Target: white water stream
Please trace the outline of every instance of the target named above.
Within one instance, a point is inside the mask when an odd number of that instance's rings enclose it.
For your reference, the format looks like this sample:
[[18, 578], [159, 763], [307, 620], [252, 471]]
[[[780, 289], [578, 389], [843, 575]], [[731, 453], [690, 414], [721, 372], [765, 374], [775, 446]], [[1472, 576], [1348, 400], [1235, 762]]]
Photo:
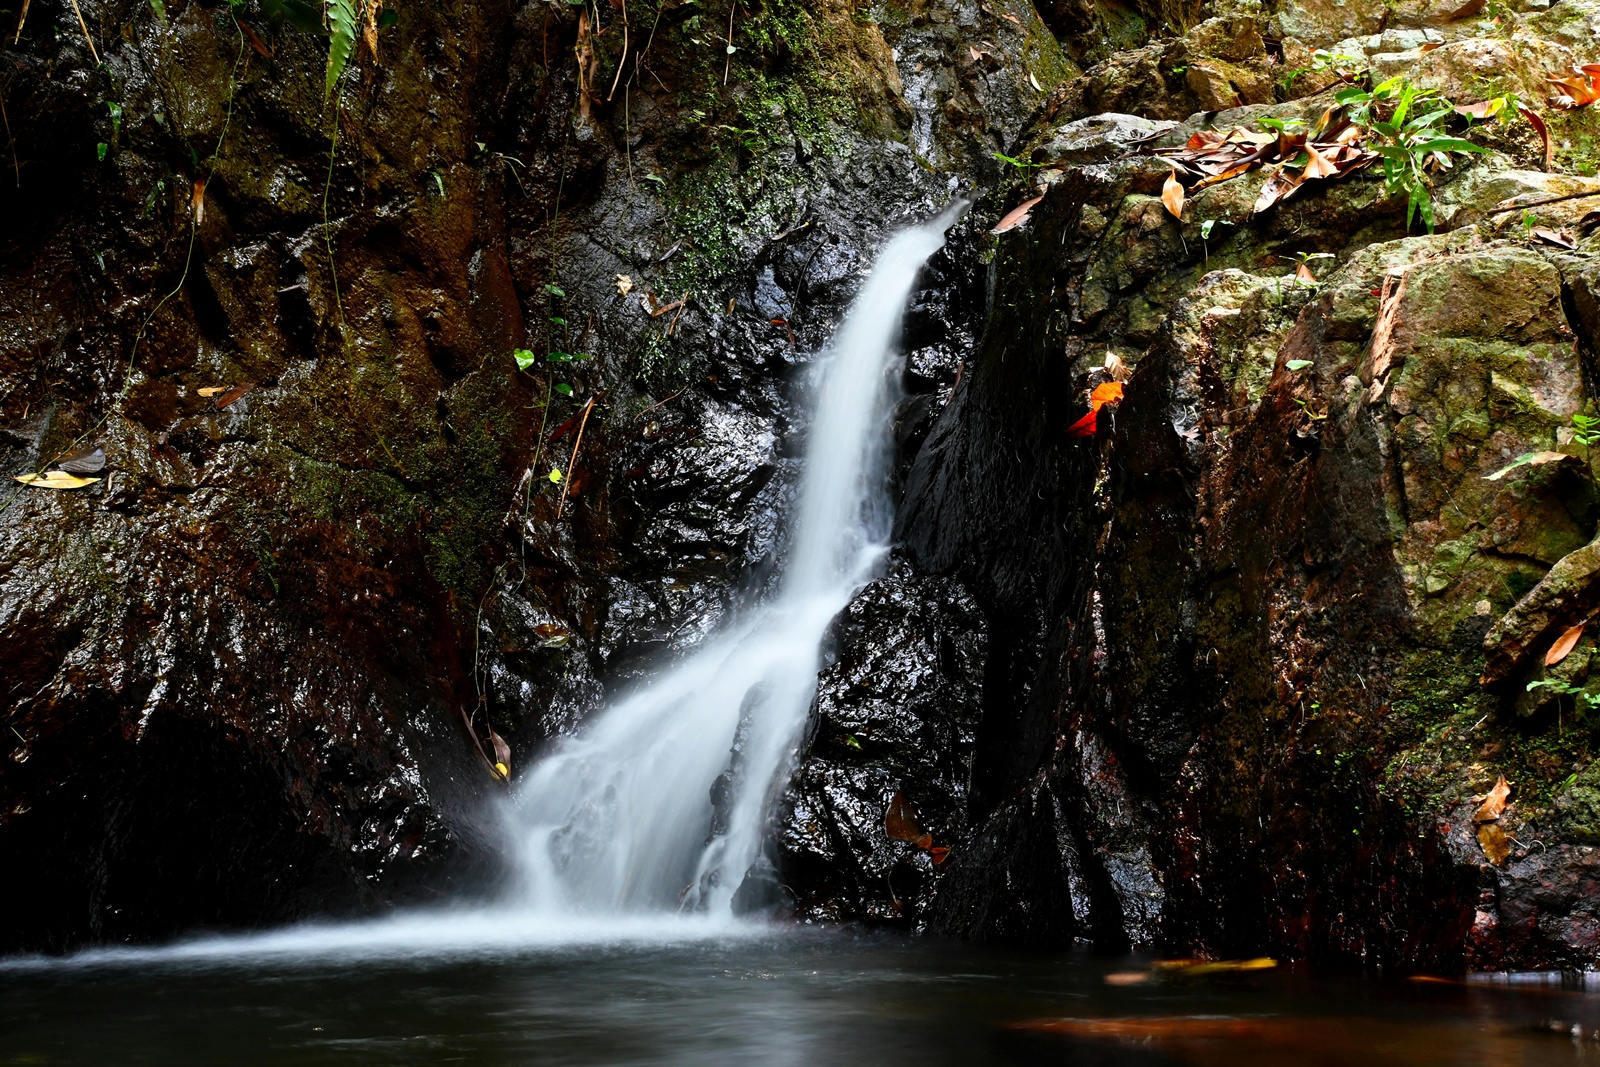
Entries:
[[[458, 904], [355, 922], [313, 923], [252, 934], [202, 937], [167, 946], [95, 948], [71, 957], [0, 958], [0, 972], [69, 965], [236, 962], [255, 959], [421, 959], [496, 956], [530, 949], [561, 950], [599, 943], [648, 944], [761, 936], [764, 927], [732, 920], [731, 899], [761, 849], [771, 798], [785, 786], [815, 690], [822, 638], [830, 622], [874, 571], [885, 551], [889, 517], [884, 487], [900, 323], [917, 274], [967, 204], [958, 201], [931, 222], [901, 232], [888, 243], [845, 320], [816, 365], [815, 411], [785, 570], [774, 598], [757, 605], [624, 699], [597, 714], [583, 731], [534, 768], [517, 792], [510, 820], [522, 878], [507, 897], [491, 905]], [[723, 824], [713, 836], [711, 788], [727, 772]]]
[[[822, 638], [832, 619], [871, 575], [885, 551], [889, 515], [883, 497], [897, 345], [904, 309], [921, 266], [944, 242], [944, 233], [966, 207], [959, 202], [933, 220], [898, 233], [887, 245], [820, 363], [812, 426], [787, 562], [776, 597], [752, 609], [593, 720], [584, 731], [534, 768], [517, 793], [517, 819], [522, 837], [520, 901], [536, 911], [563, 916], [627, 915], [678, 909], [725, 915], [746, 872], [759, 854], [773, 791], [784, 787], [814, 693]], [[712, 787], [723, 795], [715, 834]]]

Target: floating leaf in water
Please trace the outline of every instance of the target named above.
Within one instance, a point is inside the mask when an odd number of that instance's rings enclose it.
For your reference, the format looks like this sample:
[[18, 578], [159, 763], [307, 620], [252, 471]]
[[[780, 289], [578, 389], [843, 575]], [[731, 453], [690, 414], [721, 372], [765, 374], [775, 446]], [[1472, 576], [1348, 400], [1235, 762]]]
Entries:
[[1186, 976], [1197, 976], [1210, 974], [1244, 972], [1273, 969], [1277, 967], [1277, 960], [1267, 957], [1259, 957], [1250, 959], [1210, 961], [1206, 960], [1184, 959], [1159, 961], [1155, 965], [1155, 969], [1164, 973]]
[[56, 466], [65, 471], [80, 475], [89, 475], [96, 474], [104, 469], [107, 463], [107, 458], [103, 450], [97, 447], [82, 449], [57, 461]]
[[65, 471], [55, 470], [40, 474], [15, 475], [14, 480], [33, 487], [66, 490], [82, 488], [97, 483], [97, 478], [81, 477]]
[[1498, 820], [1505, 809], [1510, 790], [1508, 782], [1504, 775], [1500, 775], [1480, 806], [1474, 814], [1473, 819], [1474, 823], [1483, 823]]
[[1042, 200], [1042, 195], [1024, 201], [1001, 218], [991, 232], [997, 234], [1003, 233], [1015, 228], [1027, 221], [1032, 208]]
[[1162, 202], [1172, 216], [1181, 220], [1183, 208], [1185, 203], [1185, 190], [1178, 178], [1176, 170], [1170, 173], [1163, 186], [1161, 197]]
[[1553, 666], [1558, 664], [1567, 657], [1576, 645], [1583, 633], [1586, 623], [1580, 623], [1566, 630], [1550, 648], [1545, 657], [1545, 666]]

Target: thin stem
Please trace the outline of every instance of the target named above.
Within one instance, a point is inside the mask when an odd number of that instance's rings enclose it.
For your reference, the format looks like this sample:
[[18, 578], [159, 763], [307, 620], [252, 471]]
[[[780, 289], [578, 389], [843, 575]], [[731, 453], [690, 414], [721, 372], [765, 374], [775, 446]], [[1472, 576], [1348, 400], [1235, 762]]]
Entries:
[[324, 240], [329, 262], [330, 274], [341, 336], [345, 329], [345, 323], [333, 249], [328, 210], [331, 187], [331, 180], [334, 167], [339, 131], [339, 111], [337, 101], [335, 105], [334, 125], [330, 143], [329, 159], [322, 202], [322, 215], [324, 226]]

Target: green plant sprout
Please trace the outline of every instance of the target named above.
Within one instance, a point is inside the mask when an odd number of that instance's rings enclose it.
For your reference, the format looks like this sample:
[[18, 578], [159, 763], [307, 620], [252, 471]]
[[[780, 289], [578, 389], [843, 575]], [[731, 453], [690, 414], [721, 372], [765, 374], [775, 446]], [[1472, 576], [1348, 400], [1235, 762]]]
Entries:
[[1435, 219], [1430, 189], [1425, 170], [1426, 165], [1450, 166], [1449, 153], [1484, 152], [1484, 148], [1464, 139], [1442, 135], [1441, 122], [1454, 111], [1454, 106], [1438, 97], [1436, 90], [1421, 88], [1398, 75], [1368, 90], [1353, 86], [1334, 94], [1337, 102], [1350, 108], [1350, 119], [1378, 136], [1369, 146], [1382, 157], [1386, 186], [1391, 195], [1405, 194], [1407, 202], [1406, 223], [1408, 230], [1419, 215], [1430, 233], [1434, 230]]

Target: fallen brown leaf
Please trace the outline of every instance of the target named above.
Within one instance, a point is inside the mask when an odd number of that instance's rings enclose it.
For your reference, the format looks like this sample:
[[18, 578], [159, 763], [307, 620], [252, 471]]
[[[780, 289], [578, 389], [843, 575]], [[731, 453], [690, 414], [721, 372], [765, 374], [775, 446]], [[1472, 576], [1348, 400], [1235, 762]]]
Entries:
[[1508, 782], [1504, 775], [1500, 775], [1480, 806], [1473, 815], [1474, 823], [1484, 823], [1499, 819], [1505, 808], [1510, 789]]
[[501, 780], [508, 780], [511, 760], [509, 745], [500, 735], [490, 727], [488, 731], [495, 759], [494, 768]]
[[1006, 232], [1026, 222], [1031, 211], [1044, 197], [1038, 196], [1023, 202], [1002, 217], [991, 232], [997, 234]]
[[1178, 179], [1176, 169], [1170, 173], [1163, 186], [1161, 199], [1168, 212], [1174, 217], [1181, 220], [1185, 199], [1184, 187]]
[[1576, 250], [1576, 244], [1571, 235], [1564, 231], [1557, 231], [1540, 227], [1534, 227], [1531, 231], [1531, 236], [1535, 239], [1559, 248], [1570, 250]]
[[1482, 851], [1491, 864], [1498, 867], [1510, 856], [1511, 846], [1508, 836], [1498, 824], [1493, 822], [1485, 822], [1478, 827], [1477, 836]]
[[1554, 642], [1546, 654], [1544, 662], [1546, 666], [1553, 666], [1558, 664], [1568, 656], [1575, 647], [1582, 636], [1585, 628], [1585, 623], [1581, 622], [1567, 630]]
[[224, 386], [210, 386], [197, 389], [197, 394], [202, 397], [209, 398], [220, 394], [226, 391], [228, 387]]
[[244, 383], [231, 388], [216, 399], [214, 403], [215, 409], [220, 410], [230, 406], [256, 388], [255, 383]]
[[192, 199], [191, 203], [195, 227], [202, 225], [204, 214], [204, 193], [206, 183], [204, 179], [198, 179], [193, 183]]

